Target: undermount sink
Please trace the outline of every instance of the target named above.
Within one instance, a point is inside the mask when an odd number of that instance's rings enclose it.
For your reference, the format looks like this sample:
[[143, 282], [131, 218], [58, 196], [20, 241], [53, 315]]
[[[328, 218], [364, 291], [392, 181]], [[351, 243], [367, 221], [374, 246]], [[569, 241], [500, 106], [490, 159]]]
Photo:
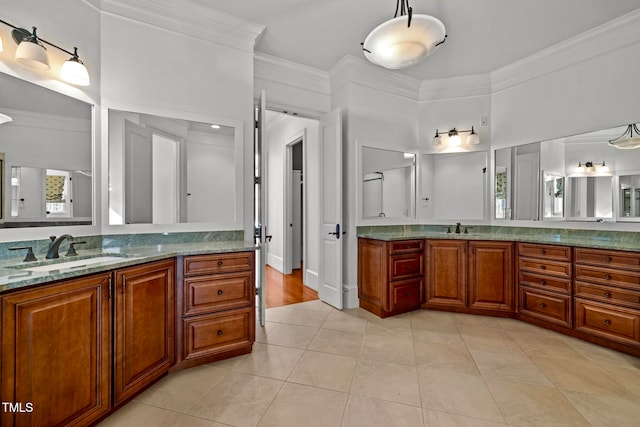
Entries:
[[9, 268], [23, 270], [21, 271], [42, 272], [46, 272], [66, 270], [79, 269], [99, 265], [97, 264], [107, 265], [128, 260], [138, 258], [131, 256], [122, 256], [105, 254], [92, 257], [86, 257], [82, 259], [75, 259], [71, 261], [64, 261], [49, 263], [38, 265], [15, 265], [9, 266]]

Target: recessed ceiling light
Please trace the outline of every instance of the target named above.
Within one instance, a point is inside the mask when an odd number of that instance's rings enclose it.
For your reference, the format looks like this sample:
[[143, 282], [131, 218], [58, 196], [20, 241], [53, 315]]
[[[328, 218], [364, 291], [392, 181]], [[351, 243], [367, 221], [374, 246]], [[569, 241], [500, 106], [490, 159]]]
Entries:
[[220, 129], [220, 125], [214, 124], [213, 125], [212, 123], [211, 128], [216, 129]]

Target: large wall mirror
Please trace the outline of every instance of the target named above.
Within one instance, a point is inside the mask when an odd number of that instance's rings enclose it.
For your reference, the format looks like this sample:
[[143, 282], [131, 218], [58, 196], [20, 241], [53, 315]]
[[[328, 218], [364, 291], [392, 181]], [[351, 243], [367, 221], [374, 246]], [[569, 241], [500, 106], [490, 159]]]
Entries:
[[458, 153], [426, 154], [421, 156], [420, 167], [421, 183], [418, 208], [419, 218], [459, 221], [464, 220], [473, 220], [477, 221], [487, 219], [486, 215], [488, 195], [487, 160], [487, 152], [462, 152]]
[[235, 126], [195, 121], [156, 115], [110, 109], [108, 113], [109, 133], [109, 225], [201, 223], [224, 225], [237, 225], [241, 216], [238, 192], [241, 187], [241, 131]]
[[621, 136], [627, 128], [625, 124], [619, 127], [514, 147], [495, 150], [494, 198], [496, 219], [518, 220], [619, 221], [640, 221], [640, 149], [618, 149], [608, 142]]
[[93, 216], [92, 173], [92, 106], [82, 101], [5, 74], [0, 72], [0, 113], [6, 116], [0, 127], [0, 193], [2, 197], [0, 217], [2, 222], [0, 227], [7, 228], [47, 226], [91, 225]]
[[362, 184], [363, 218], [367, 219], [376, 218], [415, 218], [415, 210], [416, 154], [369, 147], [362, 147]]

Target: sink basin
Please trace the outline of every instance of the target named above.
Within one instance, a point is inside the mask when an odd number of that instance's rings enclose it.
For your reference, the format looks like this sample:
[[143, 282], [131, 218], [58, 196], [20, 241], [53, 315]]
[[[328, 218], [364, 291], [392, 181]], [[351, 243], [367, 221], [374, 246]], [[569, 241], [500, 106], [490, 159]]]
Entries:
[[96, 265], [108, 265], [114, 263], [121, 262], [125, 260], [135, 259], [139, 257], [108, 255], [107, 254], [91, 257], [86, 257], [82, 259], [76, 259], [69, 261], [56, 262], [37, 265], [17, 265], [9, 266], [9, 268], [33, 272], [45, 272], [71, 270], [85, 268]]

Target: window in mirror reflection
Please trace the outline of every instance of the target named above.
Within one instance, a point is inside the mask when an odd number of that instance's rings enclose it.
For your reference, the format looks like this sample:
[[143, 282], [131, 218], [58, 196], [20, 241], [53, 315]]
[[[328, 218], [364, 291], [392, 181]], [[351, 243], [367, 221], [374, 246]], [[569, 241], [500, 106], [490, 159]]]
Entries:
[[368, 147], [362, 147], [362, 171], [363, 175], [362, 184], [363, 218], [391, 218], [414, 217], [415, 213], [415, 154]]
[[236, 219], [236, 162], [235, 129], [231, 127], [158, 116], [109, 109], [109, 224], [158, 224], [219, 222], [232, 224]]
[[564, 217], [564, 193], [565, 177], [551, 174], [544, 173], [544, 191], [543, 198], [544, 217], [545, 219], [556, 218], [560, 218]]

